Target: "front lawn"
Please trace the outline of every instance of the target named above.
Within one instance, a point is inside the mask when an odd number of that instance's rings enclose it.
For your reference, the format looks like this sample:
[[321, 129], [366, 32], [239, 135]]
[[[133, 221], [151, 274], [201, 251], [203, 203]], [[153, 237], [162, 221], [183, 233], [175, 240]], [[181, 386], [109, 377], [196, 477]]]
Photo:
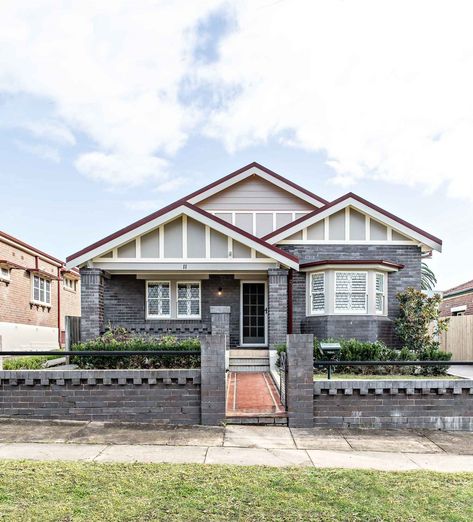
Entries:
[[1, 461], [0, 466], [0, 519], [11, 521], [141, 521], [161, 520], [184, 521], [319, 521], [473, 521], [473, 474], [438, 474], [431, 472], [412, 472], [398, 473], [300, 468], [279, 469], [275, 468], [196, 465], [63, 463], [15, 462]]

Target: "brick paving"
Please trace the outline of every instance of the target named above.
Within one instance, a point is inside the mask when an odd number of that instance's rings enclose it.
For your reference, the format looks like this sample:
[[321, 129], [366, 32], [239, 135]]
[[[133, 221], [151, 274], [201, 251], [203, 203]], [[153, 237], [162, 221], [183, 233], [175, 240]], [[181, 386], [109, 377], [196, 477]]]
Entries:
[[273, 415], [284, 414], [285, 410], [281, 402], [279, 394], [270, 374], [266, 372], [229, 372], [227, 379], [227, 405], [226, 409], [227, 415], [232, 417], [254, 415], [269, 414]]

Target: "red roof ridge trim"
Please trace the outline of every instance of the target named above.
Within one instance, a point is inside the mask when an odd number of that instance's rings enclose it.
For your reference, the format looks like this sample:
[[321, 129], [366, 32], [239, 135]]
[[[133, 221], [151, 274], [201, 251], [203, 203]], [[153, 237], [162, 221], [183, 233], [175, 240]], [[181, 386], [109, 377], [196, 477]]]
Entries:
[[371, 259], [365, 260], [359, 259], [353, 260], [339, 259], [337, 260], [324, 260], [308, 262], [300, 264], [300, 269], [316, 266], [320, 266], [332, 264], [345, 265], [364, 265], [368, 264], [373, 265], [380, 265], [392, 267], [400, 269], [404, 268], [405, 265], [385, 260], [375, 260]]

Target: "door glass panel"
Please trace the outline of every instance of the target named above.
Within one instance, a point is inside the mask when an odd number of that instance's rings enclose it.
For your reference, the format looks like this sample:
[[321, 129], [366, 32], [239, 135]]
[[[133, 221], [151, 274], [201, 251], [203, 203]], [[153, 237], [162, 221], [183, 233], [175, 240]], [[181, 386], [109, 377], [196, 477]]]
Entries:
[[265, 344], [265, 323], [266, 319], [265, 306], [265, 283], [243, 283], [242, 294], [242, 331], [243, 335], [242, 344]]

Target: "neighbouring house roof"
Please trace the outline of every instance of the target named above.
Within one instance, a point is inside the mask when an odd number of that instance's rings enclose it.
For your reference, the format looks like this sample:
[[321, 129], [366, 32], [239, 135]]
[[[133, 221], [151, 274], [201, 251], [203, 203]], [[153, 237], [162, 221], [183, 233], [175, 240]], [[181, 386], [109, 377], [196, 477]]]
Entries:
[[372, 211], [376, 217], [381, 216], [395, 223], [402, 233], [407, 229], [412, 235], [420, 240], [427, 240], [429, 245], [441, 251], [442, 240], [408, 222], [361, 197], [351, 192], [349, 192], [324, 206], [264, 236], [263, 239], [270, 242], [275, 243], [330, 215], [348, 206], [351, 206], [362, 211]]
[[443, 298], [453, 297], [454, 296], [468, 293], [473, 292], [473, 280], [471, 280], [466, 282], [449, 289], [443, 292]]
[[64, 261], [63, 261], [48, 254], [27, 243], [22, 241], [17, 238], [10, 235], [0, 230], [0, 240], [3, 239], [7, 242], [33, 255], [36, 255], [54, 264], [59, 265], [65, 265]]
[[[102, 254], [111, 249], [121, 245], [171, 219], [178, 217], [179, 213], [186, 214], [209, 225], [214, 227], [246, 245], [266, 253], [270, 252], [270, 257], [293, 268], [299, 268], [299, 259], [276, 246], [279, 241], [323, 218], [349, 205], [371, 215], [389, 226], [394, 226], [402, 233], [409, 233], [410, 237], [431, 249], [441, 250], [441, 240], [351, 192], [329, 203], [315, 194], [257, 163], [253, 162], [242, 168], [117, 231], [67, 257], [68, 267], [82, 264]], [[197, 204], [253, 175], [257, 175], [311, 204], [315, 210], [261, 238], [254, 235], [200, 208]]]
[[405, 265], [385, 260], [362, 260], [358, 259], [354, 260], [323, 260], [308, 262], [300, 264], [300, 269], [306, 269], [316, 267], [323, 267], [331, 265], [335, 266], [358, 265], [374, 266], [385, 267], [386, 269], [399, 270], [405, 267], [403, 266]]

